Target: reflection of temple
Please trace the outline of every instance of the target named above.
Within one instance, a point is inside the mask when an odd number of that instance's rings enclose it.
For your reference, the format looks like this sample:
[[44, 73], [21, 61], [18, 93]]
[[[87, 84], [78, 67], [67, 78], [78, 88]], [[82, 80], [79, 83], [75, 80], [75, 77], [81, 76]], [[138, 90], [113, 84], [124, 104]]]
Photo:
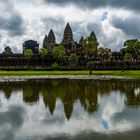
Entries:
[[54, 115], [53, 114], [54, 110], [55, 110], [56, 98], [54, 94], [53, 93], [49, 93], [45, 92], [48, 94], [43, 94], [43, 100], [46, 107], [47, 109], [47, 106], [50, 112], [50, 114]]
[[63, 99], [63, 103], [65, 115], [68, 120], [70, 119], [73, 111], [73, 106], [74, 102], [73, 95], [71, 92], [67, 92], [64, 97]]
[[126, 85], [126, 81], [111, 81], [86, 80], [67, 80], [62, 79], [58, 80], [49, 80], [35, 81], [19, 82], [14, 84], [12, 83], [0, 83], [0, 88], [4, 93], [6, 98], [10, 100], [11, 95], [13, 91], [18, 89], [23, 90], [23, 101], [26, 103], [35, 103], [39, 101], [39, 99], [43, 100], [42, 99], [38, 97], [42, 95], [44, 104], [46, 108], [51, 113], [49, 114], [53, 114], [55, 110], [57, 100], [59, 100], [62, 102], [65, 116], [68, 120], [71, 118], [73, 111], [74, 105], [78, 100], [80, 103], [82, 108], [89, 113], [93, 113], [98, 110], [98, 98], [99, 94], [101, 96], [105, 94], [108, 95], [113, 91], [119, 91], [126, 96], [125, 103], [125, 104], [130, 106], [137, 107], [140, 105], [140, 83], [136, 81], [128, 81]]

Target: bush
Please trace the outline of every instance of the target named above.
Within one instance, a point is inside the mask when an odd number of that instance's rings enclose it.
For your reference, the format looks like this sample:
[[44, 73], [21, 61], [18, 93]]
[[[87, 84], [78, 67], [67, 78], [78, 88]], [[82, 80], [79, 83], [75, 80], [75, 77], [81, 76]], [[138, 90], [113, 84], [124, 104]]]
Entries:
[[59, 64], [55, 62], [55, 63], [51, 65], [52, 69], [55, 70], [59, 70], [60, 68]]

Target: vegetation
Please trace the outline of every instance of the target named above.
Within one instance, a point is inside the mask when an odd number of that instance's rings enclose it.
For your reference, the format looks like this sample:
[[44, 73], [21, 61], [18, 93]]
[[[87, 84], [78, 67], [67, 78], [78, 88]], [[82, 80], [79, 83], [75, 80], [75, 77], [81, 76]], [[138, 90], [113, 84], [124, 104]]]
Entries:
[[74, 53], [72, 55], [71, 53], [69, 57], [68, 58], [68, 59], [70, 63], [70, 65], [74, 66], [75, 67], [77, 65], [78, 61], [78, 56]]
[[84, 41], [84, 47], [85, 53], [88, 58], [90, 58], [94, 57], [94, 59], [97, 55], [97, 48], [99, 44], [97, 40], [96, 36], [94, 32], [93, 31], [90, 35], [90, 36], [87, 37]]
[[59, 64], [55, 62], [56, 63], [52, 64], [53, 71], [54, 70], [59, 70], [60, 68]]
[[29, 65], [30, 59], [33, 55], [33, 51], [31, 49], [27, 49], [24, 51], [24, 55], [28, 60], [28, 67]]
[[47, 49], [45, 48], [41, 48], [39, 51], [39, 53], [42, 59], [42, 66], [43, 64], [44, 57], [47, 55]]
[[61, 65], [59, 66], [63, 66], [63, 61], [65, 60], [66, 56], [66, 54], [65, 49], [63, 45], [61, 45], [57, 47], [54, 47], [52, 51], [52, 55], [57, 59], [57, 62]]
[[87, 67], [88, 67], [90, 71], [90, 76], [92, 73], [93, 68], [94, 69], [96, 65], [96, 61], [90, 61], [87, 63]]
[[130, 59], [130, 55], [128, 56], [128, 53], [131, 54], [133, 60], [134, 59], [139, 59], [140, 51], [140, 41], [136, 39], [129, 39], [131, 40], [126, 40], [124, 43], [124, 48], [121, 50], [124, 56], [126, 55], [125, 60], [127, 56], [128, 58], [129, 57]]
[[124, 60], [128, 60], [126, 61], [130, 60], [131, 62], [132, 58], [132, 55], [130, 53], [126, 53], [124, 57]]
[[[0, 76], [24, 76], [28, 75], [26, 76], [41, 75], [89, 75], [89, 71], [0, 71]], [[140, 76], [140, 70], [126, 70], [124, 71], [118, 70], [114, 71], [92, 71], [92, 74], [95, 75], [125, 75]]]

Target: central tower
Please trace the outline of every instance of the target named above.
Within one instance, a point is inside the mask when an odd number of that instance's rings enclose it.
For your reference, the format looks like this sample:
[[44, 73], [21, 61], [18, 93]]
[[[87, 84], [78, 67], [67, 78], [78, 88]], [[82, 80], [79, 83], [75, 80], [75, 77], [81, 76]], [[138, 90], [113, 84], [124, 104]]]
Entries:
[[67, 24], [64, 31], [62, 42], [63, 45], [66, 46], [73, 45], [74, 43], [73, 35], [72, 30], [68, 22]]

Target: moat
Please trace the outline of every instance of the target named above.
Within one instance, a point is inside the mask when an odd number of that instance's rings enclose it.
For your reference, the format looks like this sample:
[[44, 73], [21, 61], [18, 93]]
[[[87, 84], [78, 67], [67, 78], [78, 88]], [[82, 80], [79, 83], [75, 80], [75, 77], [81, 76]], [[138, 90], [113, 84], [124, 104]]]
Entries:
[[140, 130], [140, 80], [124, 80], [120, 79], [112, 80], [82, 79], [77, 80], [75, 79], [51, 79], [43, 80], [30, 80], [21, 82], [1, 82], [0, 85], [0, 140], [86, 140], [96, 139], [105, 140], [133, 140], [131, 139], [138, 140], [140, 136], [139, 132]]

